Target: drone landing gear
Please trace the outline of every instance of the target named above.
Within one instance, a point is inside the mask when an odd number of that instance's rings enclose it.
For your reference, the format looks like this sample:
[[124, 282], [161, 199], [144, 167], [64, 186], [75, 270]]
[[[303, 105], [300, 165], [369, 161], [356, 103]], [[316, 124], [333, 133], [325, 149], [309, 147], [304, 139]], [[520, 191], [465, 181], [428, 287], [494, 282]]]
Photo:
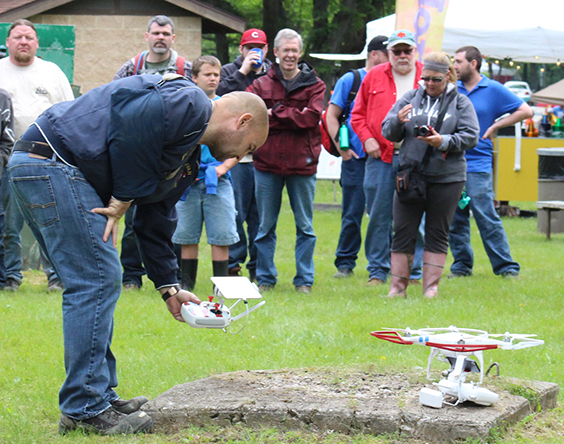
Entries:
[[[460, 354], [456, 353], [456, 356], [448, 355], [445, 357], [451, 366], [445, 373], [446, 378], [435, 384], [439, 387], [439, 391], [425, 388], [420, 391], [420, 403], [427, 406], [435, 408], [441, 408], [443, 403], [453, 406], [455, 406], [462, 402], [471, 401], [477, 404], [485, 406], [490, 406], [498, 401], [499, 396], [491, 391], [473, 383], [465, 383], [466, 375], [471, 372], [480, 373], [480, 384], [483, 380], [483, 374], [475, 360], [470, 359], [464, 354]], [[483, 360], [482, 351], [474, 353], [483, 367]], [[456, 399], [456, 402], [452, 403], [445, 401], [445, 396]], [[431, 357], [436, 356], [438, 352], [437, 348], [431, 351]], [[431, 359], [430, 357], [428, 371], [429, 376]]]

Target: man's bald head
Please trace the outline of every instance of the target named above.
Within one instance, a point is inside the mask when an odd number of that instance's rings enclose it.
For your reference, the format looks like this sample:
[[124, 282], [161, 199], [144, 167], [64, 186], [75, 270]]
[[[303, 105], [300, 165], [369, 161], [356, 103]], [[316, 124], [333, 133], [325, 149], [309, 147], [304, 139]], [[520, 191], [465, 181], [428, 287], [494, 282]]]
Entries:
[[264, 144], [268, 135], [268, 119], [267, 108], [263, 100], [257, 95], [247, 92], [243, 92], [235, 91], [222, 96], [222, 99], [228, 99], [228, 105], [231, 112], [235, 115], [241, 115], [245, 113], [249, 113], [253, 115], [252, 126], [258, 131], [266, 132], [264, 140], [260, 145]]
[[236, 157], [240, 159], [245, 155], [253, 152], [265, 143], [268, 136], [268, 117], [266, 105], [260, 97], [254, 94], [246, 92], [233, 92], [223, 96], [218, 100], [214, 102], [214, 110], [206, 132], [202, 138], [202, 142], [209, 146], [214, 157], [220, 161], [230, 157]]

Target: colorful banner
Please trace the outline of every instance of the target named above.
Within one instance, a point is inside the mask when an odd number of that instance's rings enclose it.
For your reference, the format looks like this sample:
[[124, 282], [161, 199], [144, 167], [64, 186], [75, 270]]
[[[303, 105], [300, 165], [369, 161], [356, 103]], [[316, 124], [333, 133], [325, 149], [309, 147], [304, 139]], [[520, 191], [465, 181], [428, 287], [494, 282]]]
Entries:
[[396, 30], [403, 29], [411, 30], [415, 35], [420, 61], [425, 54], [434, 51], [441, 51], [444, 32], [444, 23], [449, 0], [396, 0]]

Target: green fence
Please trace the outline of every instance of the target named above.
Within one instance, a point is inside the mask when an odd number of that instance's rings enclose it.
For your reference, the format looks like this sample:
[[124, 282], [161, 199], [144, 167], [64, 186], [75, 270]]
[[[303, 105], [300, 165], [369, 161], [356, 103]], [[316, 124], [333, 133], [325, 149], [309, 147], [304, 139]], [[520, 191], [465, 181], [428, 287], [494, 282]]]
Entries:
[[[34, 24], [37, 30], [39, 42], [39, 48], [37, 52], [37, 56], [57, 64], [65, 74], [72, 85], [73, 81], [75, 41], [75, 27], [68, 25], [58, 25]], [[0, 23], [0, 42], [5, 42], [11, 23]]]

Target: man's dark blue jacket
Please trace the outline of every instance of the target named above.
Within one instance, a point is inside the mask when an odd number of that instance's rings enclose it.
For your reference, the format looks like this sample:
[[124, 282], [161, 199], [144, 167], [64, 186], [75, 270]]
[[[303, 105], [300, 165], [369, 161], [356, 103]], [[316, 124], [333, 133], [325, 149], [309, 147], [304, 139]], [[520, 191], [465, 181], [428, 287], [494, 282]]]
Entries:
[[[68, 164], [78, 167], [106, 205], [111, 196], [123, 201], [133, 200], [136, 207], [133, 225], [140, 244], [143, 258], [149, 277], [157, 287], [176, 283], [177, 264], [171, 239], [176, 226], [177, 217], [174, 205], [197, 176], [199, 166], [200, 150], [198, 143], [206, 128], [212, 112], [212, 103], [201, 89], [185, 78], [181, 78], [165, 82], [157, 74], [123, 78], [94, 89], [73, 101], [58, 103], [47, 110], [37, 119], [35, 129], [39, 128], [43, 139], [49, 142], [60, 158]], [[38, 140], [32, 126], [22, 138]]]

